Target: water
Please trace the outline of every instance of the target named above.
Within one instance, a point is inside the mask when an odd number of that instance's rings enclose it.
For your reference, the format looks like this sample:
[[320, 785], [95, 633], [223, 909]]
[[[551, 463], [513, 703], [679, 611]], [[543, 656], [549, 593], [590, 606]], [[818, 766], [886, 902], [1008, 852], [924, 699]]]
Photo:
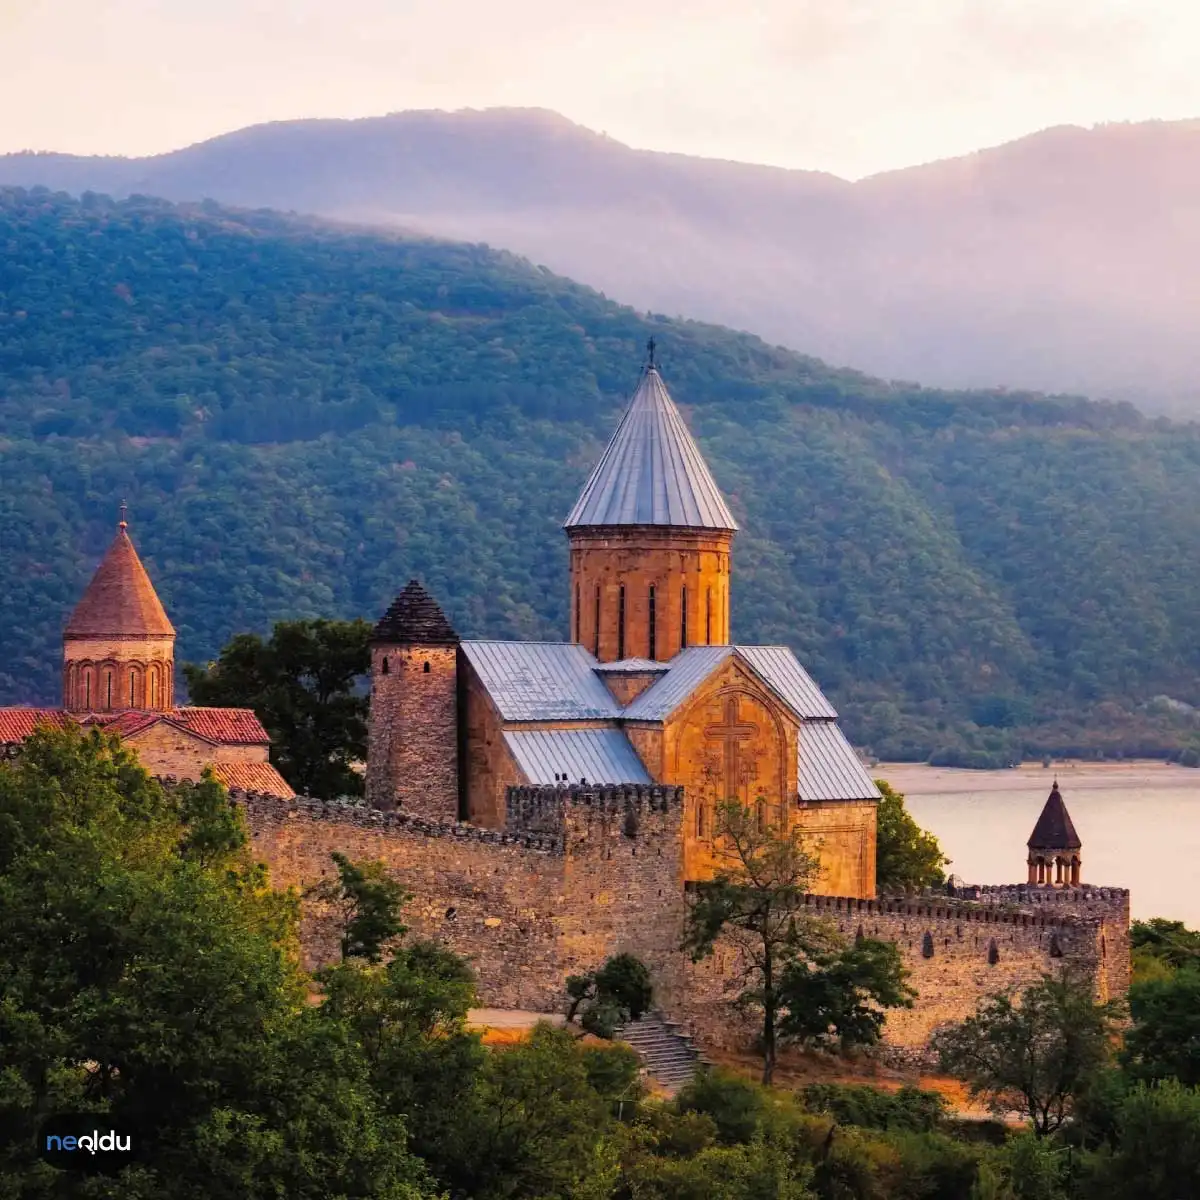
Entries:
[[983, 772], [882, 763], [872, 772], [906, 795], [907, 808], [919, 824], [933, 832], [953, 861], [947, 869], [969, 883], [1015, 883], [1027, 879], [1026, 842], [1056, 777], [1083, 846], [1081, 879], [1085, 883], [1129, 888], [1134, 918], [1169, 917], [1200, 929], [1200, 770], [1155, 763], [1058, 765], [1049, 769], [1028, 765], [1016, 770]]

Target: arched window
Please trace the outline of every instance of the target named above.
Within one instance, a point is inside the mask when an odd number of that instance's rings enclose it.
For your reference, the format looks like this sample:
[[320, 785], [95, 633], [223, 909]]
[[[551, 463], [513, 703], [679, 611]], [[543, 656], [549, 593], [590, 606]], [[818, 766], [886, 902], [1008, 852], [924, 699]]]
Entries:
[[84, 708], [90, 711], [92, 700], [92, 672], [90, 667], [84, 669], [84, 689], [85, 693], [84, 702]]
[[381, 669], [381, 673], [385, 675], [389, 674], [389, 660], [385, 655], [382, 660]]
[[576, 644], [581, 643], [581, 622], [580, 599], [580, 585], [577, 583], [575, 587], [574, 596], [574, 640]]
[[129, 679], [129, 707], [133, 708], [136, 706], [135, 691], [135, 673], [131, 671]]
[[656, 660], [656, 589], [654, 584], [650, 584], [648, 602], [648, 656], [651, 661]]
[[705, 835], [705, 814], [703, 801], [697, 801], [696, 812], [696, 836], [702, 839]]
[[683, 649], [687, 648], [688, 642], [687, 602], [687, 588], [685, 584], [681, 589], [681, 610], [680, 633], [680, 648]]
[[158, 705], [159, 689], [159, 669], [157, 665], [151, 665], [148, 671], [149, 705], [150, 709], [157, 709]]
[[105, 672], [105, 706], [107, 710], [112, 710], [112, 704], [113, 676], [111, 670]]
[[423, 667], [423, 673], [431, 673], [431, 665], [429, 661], [425, 661]]
[[621, 585], [619, 589], [618, 622], [618, 632], [617, 659], [622, 661], [625, 657], [625, 628], [626, 606], [626, 592], [625, 585]]
[[712, 591], [711, 587], [706, 590], [706, 612], [705, 625], [706, 631], [705, 636], [706, 644], [712, 645]]
[[594, 593], [594, 635], [593, 656], [599, 657], [600, 641], [601, 587], [597, 583]]

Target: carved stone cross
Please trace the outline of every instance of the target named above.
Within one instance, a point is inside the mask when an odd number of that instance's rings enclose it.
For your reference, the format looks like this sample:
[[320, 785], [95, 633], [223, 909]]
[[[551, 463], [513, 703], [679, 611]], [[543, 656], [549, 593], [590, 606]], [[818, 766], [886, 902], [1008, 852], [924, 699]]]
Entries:
[[739, 722], [739, 702], [736, 694], [726, 697], [724, 724], [707, 726], [704, 730], [704, 738], [720, 740], [723, 746], [725, 785], [725, 800], [741, 800], [741, 783], [739, 766], [740, 744], [754, 737], [758, 732], [758, 725]]

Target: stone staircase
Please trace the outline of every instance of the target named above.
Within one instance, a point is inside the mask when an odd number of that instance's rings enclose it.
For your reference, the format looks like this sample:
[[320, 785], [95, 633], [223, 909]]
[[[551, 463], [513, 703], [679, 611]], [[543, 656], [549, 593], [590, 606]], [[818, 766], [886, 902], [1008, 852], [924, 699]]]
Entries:
[[639, 1055], [644, 1065], [644, 1072], [669, 1093], [673, 1094], [693, 1079], [700, 1067], [710, 1065], [697, 1049], [690, 1037], [681, 1033], [679, 1025], [666, 1020], [660, 1012], [654, 1011], [618, 1028], [613, 1037], [632, 1046]]

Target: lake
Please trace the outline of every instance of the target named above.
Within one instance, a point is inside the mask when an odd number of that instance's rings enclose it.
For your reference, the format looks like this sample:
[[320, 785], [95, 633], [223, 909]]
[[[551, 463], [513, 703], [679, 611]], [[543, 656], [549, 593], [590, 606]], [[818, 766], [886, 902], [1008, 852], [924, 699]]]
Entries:
[[1081, 879], [1086, 883], [1129, 888], [1134, 918], [1159, 916], [1182, 920], [1193, 928], [1200, 928], [1200, 770], [1148, 761], [1117, 764], [1059, 763], [1048, 769], [1036, 763], [1005, 771], [974, 771], [903, 764], [880, 764], [871, 772], [905, 794], [907, 807], [917, 822], [935, 834], [953, 863], [946, 869], [969, 883], [1010, 884], [1027, 880], [1026, 843], [1055, 778], [1083, 845]]

